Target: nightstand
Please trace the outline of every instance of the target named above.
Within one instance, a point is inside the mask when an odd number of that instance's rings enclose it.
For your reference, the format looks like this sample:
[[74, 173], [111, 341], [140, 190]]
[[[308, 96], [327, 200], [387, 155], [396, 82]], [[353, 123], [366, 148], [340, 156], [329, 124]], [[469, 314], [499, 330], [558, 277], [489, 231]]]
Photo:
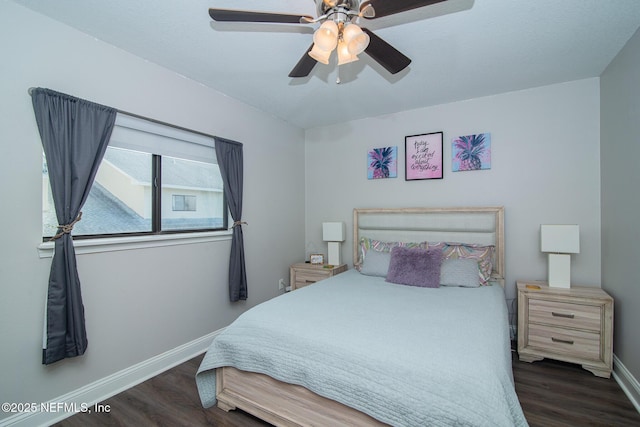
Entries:
[[612, 366], [613, 316], [614, 301], [611, 296], [599, 288], [573, 286], [569, 289], [549, 287], [546, 282], [518, 281], [518, 351], [520, 360], [530, 362], [548, 358], [578, 364], [598, 377], [610, 378]]
[[325, 264], [296, 263], [290, 266], [290, 283], [292, 291], [338, 274], [347, 271], [347, 265], [345, 264], [329, 267]]

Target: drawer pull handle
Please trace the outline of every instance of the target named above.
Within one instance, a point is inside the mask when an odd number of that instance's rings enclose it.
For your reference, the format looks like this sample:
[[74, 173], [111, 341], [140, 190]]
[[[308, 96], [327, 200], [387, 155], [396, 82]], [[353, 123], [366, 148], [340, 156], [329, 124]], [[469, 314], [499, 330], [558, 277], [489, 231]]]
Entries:
[[574, 344], [574, 341], [572, 340], [568, 340], [560, 339], [553, 337], [551, 337], [552, 342], [562, 343], [572, 345]]
[[560, 317], [573, 319], [576, 316], [573, 314], [568, 314], [552, 312], [552, 316], [556, 317]]

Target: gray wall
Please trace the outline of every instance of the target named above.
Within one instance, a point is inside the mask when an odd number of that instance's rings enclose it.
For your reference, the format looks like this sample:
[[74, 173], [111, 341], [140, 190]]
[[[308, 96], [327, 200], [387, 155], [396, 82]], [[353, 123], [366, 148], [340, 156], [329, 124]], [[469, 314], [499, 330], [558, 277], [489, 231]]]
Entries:
[[[0, 397], [13, 402], [48, 401], [221, 328], [246, 309], [278, 294], [277, 279], [288, 277], [288, 264], [305, 258], [305, 252], [326, 252], [319, 225], [324, 221], [345, 221], [350, 229], [343, 249], [345, 261], [351, 263], [351, 220], [353, 207], [505, 205], [506, 212], [506, 246], [507, 298], [513, 301], [515, 280], [546, 278], [546, 259], [539, 251], [539, 223], [579, 223], [583, 251], [572, 259], [573, 283], [603, 287], [616, 298], [615, 352], [636, 377], [640, 377], [640, 348], [632, 326], [639, 324], [640, 295], [632, 268], [635, 262], [634, 247], [640, 228], [635, 224], [639, 171], [633, 160], [637, 157], [640, 41], [637, 33], [600, 79], [595, 78], [459, 102], [302, 131], [196, 83], [9, 2], [0, 2], [0, 47], [3, 77], [0, 81], [0, 194], [5, 245], [0, 246], [0, 339], [2, 343]], [[87, 355], [47, 367], [40, 365], [43, 312], [50, 258], [39, 259], [37, 248], [41, 240], [41, 147], [27, 90], [31, 86], [43, 86], [167, 122], [245, 143], [245, 233], [250, 300], [233, 306], [227, 302], [226, 283], [229, 241], [78, 255], [86, 311], [90, 346]], [[442, 181], [404, 181], [404, 136], [444, 130], [445, 175]], [[492, 170], [451, 173], [451, 138], [478, 132], [492, 133]], [[400, 158], [398, 179], [366, 180], [366, 154], [370, 148], [398, 145]]]
[[[572, 283], [600, 287], [600, 235], [599, 80], [594, 78], [404, 112], [309, 130], [306, 135], [306, 247], [326, 252], [326, 244], [322, 242], [321, 225], [322, 221], [345, 221], [348, 225], [348, 238], [343, 247], [346, 261], [351, 263], [352, 209], [358, 207], [504, 206], [506, 227], [506, 278], [507, 298], [514, 299], [517, 279], [545, 279], [547, 274], [546, 258], [539, 250], [539, 225], [546, 223], [575, 223], [580, 225], [581, 253], [572, 257]], [[404, 181], [404, 136], [444, 130], [444, 180]], [[451, 144], [454, 137], [481, 132], [491, 132], [492, 165], [490, 170], [451, 173]], [[372, 148], [398, 145], [399, 158], [398, 178], [367, 180], [367, 152]]]
[[640, 276], [638, 268], [638, 243], [640, 239], [640, 194], [640, 110], [640, 32], [637, 32], [612, 62], [601, 76], [601, 110], [602, 228], [602, 287], [615, 298], [614, 352], [635, 378], [640, 380], [640, 337], [638, 331], [640, 323]]
[[[229, 324], [243, 311], [278, 294], [277, 279], [288, 278], [288, 266], [304, 247], [304, 159], [303, 131], [176, 74], [10, 2], [0, 3], [0, 46], [2, 78], [0, 82], [0, 213], [4, 244], [0, 246], [0, 378], [0, 396], [3, 402], [45, 402], [204, 336]], [[244, 230], [249, 286], [249, 301], [232, 305], [228, 302], [227, 279], [230, 240], [81, 255], [77, 256], [86, 313], [89, 347], [84, 356], [45, 367], [41, 363], [43, 317], [50, 258], [39, 258], [37, 247], [41, 243], [42, 149], [27, 89], [32, 86], [42, 86], [166, 122], [245, 143], [245, 181]], [[1, 419], [11, 414], [1, 413]]]

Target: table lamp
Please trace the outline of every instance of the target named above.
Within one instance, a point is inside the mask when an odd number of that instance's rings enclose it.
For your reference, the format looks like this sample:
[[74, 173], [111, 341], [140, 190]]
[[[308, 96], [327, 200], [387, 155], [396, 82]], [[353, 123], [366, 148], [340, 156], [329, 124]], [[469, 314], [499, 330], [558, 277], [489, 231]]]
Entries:
[[328, 242], [328, 263], [336, 266], [341, 264], [341, 243], [346, 239], [346, 227], [344, 222], [325, 222], [322, 224], [323, 232], [323, 240]]
[[541, 225], [541, 251], [548, 253], [548, 283], [550, 287], [565, 288], [570, 288], [570, 254], [580, 252], [579, 237], [579, 225]]

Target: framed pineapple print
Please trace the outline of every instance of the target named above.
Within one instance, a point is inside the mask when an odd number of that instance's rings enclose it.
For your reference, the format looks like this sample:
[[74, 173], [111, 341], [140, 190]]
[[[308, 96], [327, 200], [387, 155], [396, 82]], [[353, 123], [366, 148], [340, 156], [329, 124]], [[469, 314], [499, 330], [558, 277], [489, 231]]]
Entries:
[[491, 138], [490, 133], [482, 133], [473, 135], [461, 136], [452, 140], [452, 172], [491, 169]]
[[409, 136], [405, 136], [405, 180], [443, 179], [443, 132], [434, 132], [425, 134]]
[[397, 146], [392, 147], [374, 148], [368, 152], [367, 161], [368, 159], [368, 179], [372, 179], [397, 178]]

